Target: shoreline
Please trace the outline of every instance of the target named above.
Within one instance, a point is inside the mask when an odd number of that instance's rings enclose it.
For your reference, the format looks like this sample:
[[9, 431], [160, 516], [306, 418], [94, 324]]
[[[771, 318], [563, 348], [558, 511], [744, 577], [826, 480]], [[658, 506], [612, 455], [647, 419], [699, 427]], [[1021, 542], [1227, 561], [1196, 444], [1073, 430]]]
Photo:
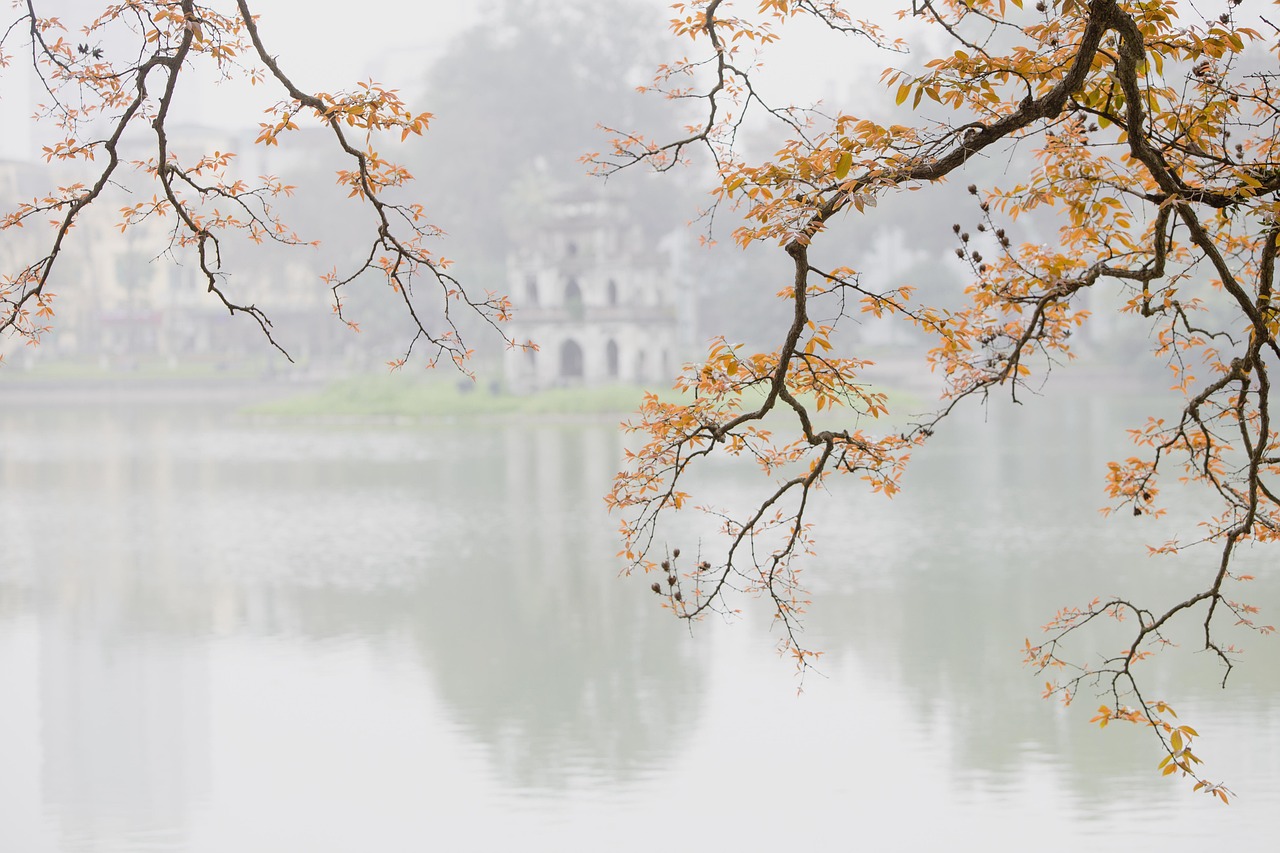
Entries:
[[[645, 391], [639, 386], [607, 386], [552, 389], [530, 395], [493, 395], [478, 388], [464, 393], [442, 376], [424, 382], [420, 377], [400, 382], [385, 374], [330, 375], [166, 375], [154, 372], [59, 376], [33, 376], [0, 368], [0, 410], [17, 406], [194, 406], [207, 405], [232, 407], [239, 416], [261, 423], [396, 424], [462, 420], [623, 421], [633, 416]], [[1043, 390], [1032, 384], [1025, 401], [1062, 394], [1072, 397], [1084, 393], [1124, 393], [1155, 397], [1170, 393], [1156, 378], [1098, 363], [1056, 366], [1045, 379]], [[937, 383], [906, 370], [902, 359], [886, 358], [867, 372], [873, 385], [878, 377], [897, 402], [897, 411], [930, 409], [937, 405]]]
[[144, 377], [123, 375], [98, 378], [26, 378], [8, 381], [0, 372], [0, 406], [16, 403], [72, 405], [98, 403], [118, 403], [141, 404], [166, 403], [238, 402], [242, 405], [251, 405], [320, 390], [328, 383], [324, 380], [286, 381], [260, 379], [199, 377], [195, 378]]

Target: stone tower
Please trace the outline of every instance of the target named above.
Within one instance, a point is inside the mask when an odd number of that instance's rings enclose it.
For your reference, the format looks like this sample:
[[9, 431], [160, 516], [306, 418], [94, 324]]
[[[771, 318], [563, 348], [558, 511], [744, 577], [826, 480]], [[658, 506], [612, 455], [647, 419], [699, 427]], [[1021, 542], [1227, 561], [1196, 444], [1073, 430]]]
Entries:
[[675, 280], [664, 253], [646, 242], [623, 206], [592, 192], [558, 194], [545, 204], [538, 219], [517, 242], [508, 260], [508, 289], [516, 310], [507, 331], [517, 341], [531, 340], [540, 347], [538, 352], [508, 350], [504, 367], [507, 387], [518, 394], [553, 387], [618, 383], [669, 384], [678, 368]]

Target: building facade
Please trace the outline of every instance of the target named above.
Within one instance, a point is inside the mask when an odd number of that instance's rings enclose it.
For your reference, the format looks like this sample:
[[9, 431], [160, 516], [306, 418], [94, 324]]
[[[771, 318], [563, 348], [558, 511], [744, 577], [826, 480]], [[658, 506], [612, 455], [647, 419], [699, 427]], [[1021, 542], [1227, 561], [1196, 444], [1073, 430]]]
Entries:
[[678, 370], [678, 327], [675, 279], [665, 253], [647, 244], [621, 204], [586, 193], [558, 197], [547, 203], [538, 223], [527, 229], [508, 259], [508, 287], [515, 309], [508, 332], [515, 341], [536, 343], [537, 350], [513, 348], [506, 353], [505, 374], [507, 389], [516, 393], [578, 385], [669, 383]]

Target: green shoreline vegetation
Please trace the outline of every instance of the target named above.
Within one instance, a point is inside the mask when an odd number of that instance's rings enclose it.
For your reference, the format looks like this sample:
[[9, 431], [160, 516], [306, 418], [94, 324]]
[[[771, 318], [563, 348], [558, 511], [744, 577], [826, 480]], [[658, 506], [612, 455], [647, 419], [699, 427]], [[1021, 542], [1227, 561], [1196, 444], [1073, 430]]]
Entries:
[[[438, 377], [413, 378], [393, 374], [355, 377], [334, 382], [320, 390], [251, 406], [244, 410], [247, 414], [289, 418], [340, 417], [408, 417], [412, 418], [510, 416], [626, 416], [639, 408], [647, 391], [654, 390], [662, 400], [679, 401], [683, 395], [672, 389], [651, 389], [631, 384], [554, 388], [523, 395], [505, 393], [498, 384], [472, 383], [464, 378], [454, 381]], [[912, 395], [888, 391], [891, 410], [917, 402]], [[831, 414], [839, 417], [838, 409]]]
[[[237, 364], [230, 366], [201, 363], [170, 364], [144, 361], [124, 367], [93, 362], [50, 362], [19, 370], [11, 364], [0, 370], [0, 382], [12, 389], [73, 389], [122, 388], [147, 396], [149, 388], [167, 394], [175, 382], [198, 395], [204, 389], [257, 385], [261, 400], [241, 406], [240, 413], [250, 416], [291, 420], [328, 419], [539, 417], [626, 417], [638, 411], [647, 391], [655, 391], [663, 401], [681, 402], [685, 396], [671, 388], [655, 388], [623, 383], [595, 386], [570, 386], [517, 395], [506, 390], [500, 381], [482, 376], [473, 381], [459, 374], [364, 373], [327, 381], [311, 379], [301, 386], [289, 381], [288, 370], [272, 370], [270, 363]], [[891, 413], [902, 412], [920, 404], [916, 395], [882, 388], [888, 394]], [[838, 409], [817, 418], [824, 424], [839, 428], [842, 412]], [[744, 406], [763, 398], [763, 392], [755, 391], [744, 401]]]
[[635, 410], [642, 402], [645, 389], [634, 385], [615, 385], [550, 389], [526, 395], [511, 394], [481, 380], [474, 383], [464, 377], [452, 380], [440, 377], [421, 379], [392, 374], [359, 376], [331, 382], [319, 391], [304, 393], [247, 407], [246, 414], [291, 418], [336, 417], [429, 417], [624, 414]]

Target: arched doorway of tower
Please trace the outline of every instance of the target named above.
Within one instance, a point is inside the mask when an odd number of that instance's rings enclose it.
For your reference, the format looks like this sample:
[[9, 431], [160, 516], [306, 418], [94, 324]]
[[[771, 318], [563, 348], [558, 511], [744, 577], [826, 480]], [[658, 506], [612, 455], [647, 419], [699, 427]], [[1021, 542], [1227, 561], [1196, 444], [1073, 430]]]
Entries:
[[582, 320], [584, 315], [584, 302], [582, 290], [576, 278], [569, 277], [566, 284], [564, 294], [564, 304], [570, 318], [576, 321]]
[[610, 339], [606, 346], [606, 367], [608, 377], [612, 379], [617, 378], [619, 374], [619, 349], [617, 344], [614, 340]]
[[564, 301], [567, 306], [571, 306], [577, 304], [581, 304], [583, 300], [582, 291], [578, 281], [573, 277], [569, 277], [566, 283], [564, 295]]
[[584, 374], [584, 363], [582, 347], [572, 339], [567, 339], [560, 347], [560, 378], [565, 379], [581, 379]]

